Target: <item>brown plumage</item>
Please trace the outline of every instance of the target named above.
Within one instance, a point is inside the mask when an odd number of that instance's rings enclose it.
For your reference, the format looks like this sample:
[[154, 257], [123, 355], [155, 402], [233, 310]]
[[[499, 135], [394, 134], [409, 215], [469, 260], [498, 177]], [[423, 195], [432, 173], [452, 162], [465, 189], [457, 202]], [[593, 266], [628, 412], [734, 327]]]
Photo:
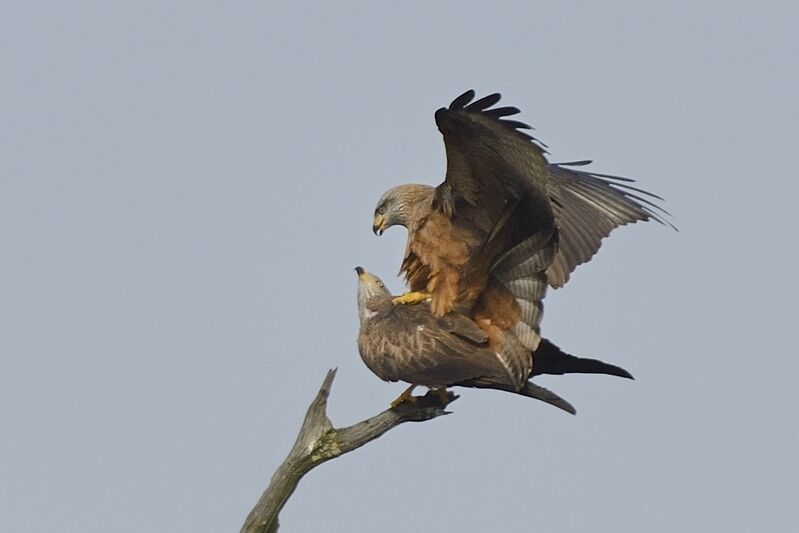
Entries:
[[411, 184], [392, 188], [379, 199], [373, 224], [374, 231], [379, 234], [395, 224], [408, 228], [408, 239], [401, 270], [412, 290], [430, 293], [433, 314], [439, 318], [453, 310], [468, 314], [491, 336], [492, 342], [499, 342], [502, 332], [515, 328], [521, 341], [533, 351], [540, 341], [538, 330], [546, 286], [561, 287], [577, 265], [589, 260], [600, 247], [602, 239], [618, 226], [651, 218], [662, 222], [653, 209], [661, 209], [651, 202], [658, 197], [629, 185], [629, 179], [575, 170], [589, 162], [548, 164], [541, 144], [521, 130], [530, 126], [505, 118], [520, 111], [513, 107], [491, 108], [501, 99], [497, 93], [472, 102], [475, 91], [468, 91], [435, 113], [436, 124], [443, 135], [447, 159], [446, 179], [438, 186]]
[[358, 343], [360, 353], [368, 368], [385, 381], [399, 381], [435, 388], [458, 386], [495, 389], [515, 393], [545, 401], [571, 413], [575, 412], [571, 404], [554, 393], [529, 381], [535, 375], [546, 373], [554, 374], [573, 373], [601, 373], [631, 378], [630, 374], [623, 369], [597, 360], [579, 358], [565, 353], [544, 339], [535, 356], [541, 360], [533, 367], [533, 354], [519, 343], [513, 334], [507, 332], [501, 350], [516, 350], [514, 357], [499, 353], [484, 331], [470, 317], [454, 311], [442, 317], [435, 316], [429, 302], [411, 306], [393, 304], [393, 297], [380, 279], [358, 266], [358, 305], [360, 324]]

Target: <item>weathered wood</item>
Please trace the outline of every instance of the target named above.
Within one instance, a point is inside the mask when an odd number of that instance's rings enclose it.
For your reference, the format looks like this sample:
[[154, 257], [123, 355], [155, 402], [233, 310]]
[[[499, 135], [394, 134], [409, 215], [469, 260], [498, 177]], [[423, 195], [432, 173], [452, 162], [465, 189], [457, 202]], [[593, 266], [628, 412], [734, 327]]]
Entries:
[[318, 393], [309, 407], [297, 438], [287, 457], [274, 473], [268, 486], [250, 513], [241, 529], [241, 533], [275, 533], [279, 526], [278, 515], [304, 475], [320, 464], [352, 451], [381, 436], [391, 429], [405, 422], [419, 422], [429, 420], [449, 413], [444, 408], [458, 397], [449, 391], [445, 397], [432, 392], [402, 403], [397, 407], [388, 409], [375, 416], [348, 427], [335, 428], [326, 414], [327, 401], [336, 373], [335, 369], [328, 372]]

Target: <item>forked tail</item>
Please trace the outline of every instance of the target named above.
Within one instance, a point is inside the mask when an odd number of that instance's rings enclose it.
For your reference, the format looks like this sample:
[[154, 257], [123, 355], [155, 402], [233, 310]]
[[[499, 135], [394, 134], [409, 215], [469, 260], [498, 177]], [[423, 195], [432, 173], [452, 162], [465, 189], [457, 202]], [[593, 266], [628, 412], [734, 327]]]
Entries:
[[547, 339], [543, 338], [538, 348], [533, 355], [533, 368], [532, 375], [550, 374], [558, 375], [576, 373], [593, 374], [606, 374], [631, 379], [635, 379], [628, 371], [618, 366], [607, 363], [597, 359], [583, 358], [566, 353]]

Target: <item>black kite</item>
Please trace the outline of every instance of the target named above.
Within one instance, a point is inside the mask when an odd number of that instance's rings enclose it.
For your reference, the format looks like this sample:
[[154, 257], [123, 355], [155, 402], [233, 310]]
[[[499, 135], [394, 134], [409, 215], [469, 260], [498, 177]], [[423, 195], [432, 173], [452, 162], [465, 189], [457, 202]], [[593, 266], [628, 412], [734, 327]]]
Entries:
[[538, 329], [546, 286], [562, 287], [575, 267], [589, 260], [599, 249], [602, 239], [618, 226], [651, 218], [663, 222], [654, 211], [661, 209], [651, 201], [661, 198], [631, 186], [629, 179], [576, 170], [589, 161], [558, 164], [547, 163], [542, 145], [521, 130], [530, 126], [504, 117], [520, 113], [516, 107], [491, 108], [501, 99], [496, 93], [473, 102], [474, 91], [469, 90], [435, 113], [435, 121], [444, 138], [447, 160], [446, 180], [437, 186], [410, 184], [392, 188], [381, 197], [374, 213], [373, 230], [379, 234], [396, 224], [408, 228], [407, 246], [401, 269], [412, 291], [394, 299], [398, 303], [416, 303], [431, 297], [432, 311], [438, 318], [453, 310], [470, 315], [496, 344], [511, 328], [526, 347], [535, 351], [540, 341]]
[[[358, 266], [358, 306], [360, 325], [358, 341], [359, 351], [367, 367], [385, 381], [404, 381], [412, 385], [395, 403], [404, 400], [415, 385], [422, 385], [435, 389], [457, 386], [496, 389], [519, 394], [544, 401], [573, 414], [575, 411], [571, 404], [554, 393], [529, 381], [533, 376], [541, 374], [598, 373], [632, 378], [625, 369], [596, 360], [580, 358], [565, 353], [544, 338], [535, 354], [536, 364], [532, 365], [533, 353], [521, 347], [527, 362], [525, 375], [519, 376], [516, 369], [509, 367], [504, 357], [493, 349], [485, 332], [469, 317], [457, 312], [451, 312], [442, 317], [435, 316], [428, 302], [412, 305], [396, 305], [391, 294], [380, 279]], [[506, 332], [503, 346], [519, 342], [512, 333]]]

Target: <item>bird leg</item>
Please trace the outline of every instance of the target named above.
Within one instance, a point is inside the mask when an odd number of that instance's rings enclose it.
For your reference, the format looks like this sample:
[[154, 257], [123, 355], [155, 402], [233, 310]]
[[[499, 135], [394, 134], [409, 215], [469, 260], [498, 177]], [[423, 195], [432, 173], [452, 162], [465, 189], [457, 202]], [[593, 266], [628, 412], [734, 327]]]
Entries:
[[432, 295], [428, 292], [422, 291], [412, 291], [408, 292], [396, 297], [391, 301], [395, 304], [411, 305], [415, 305], [423, 302], [429, 299]]
[[440, 404], [445, 406], [450, 402], [449, 395], [446, 387], [441, 387], [439, 388], [431, 389], [430, 391], [437, 399]]
[[411, 385], [403, 391], [396, 399], [391, 402], [390, 408], [395, 409], [401, 404], [412, 399], [413, 398], [412, 393], [416, 386], [417, 385]]

